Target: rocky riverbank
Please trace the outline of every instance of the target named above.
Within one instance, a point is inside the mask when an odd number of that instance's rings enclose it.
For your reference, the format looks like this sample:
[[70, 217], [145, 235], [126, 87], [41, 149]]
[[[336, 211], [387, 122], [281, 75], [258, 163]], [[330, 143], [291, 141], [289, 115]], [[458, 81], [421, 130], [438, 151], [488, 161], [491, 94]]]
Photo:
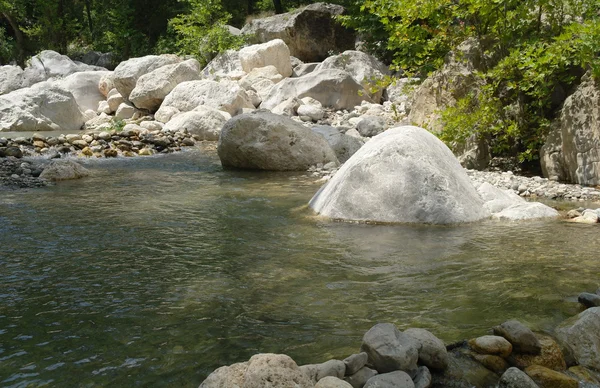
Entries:
[[578, 299], [588, 309], [562, 323], [551, 333], [534, 332], [517, 320], [510, 320], [490, 329], [489, 334], [447, 345], [432, 333], [422, 328], [410, 328], [401, 332], [393, 324], [380, 323], [372, 327], [364, 336], [358, 353], [350, 355], [343, 360], [328, 360], [322, 363], [298, 366], [290, 356], [279, 354], [257, 354], [248, 361], [218, 368], [201, 384], [199, 388], [231, 387], [235, 386], [253, 388], [268, 387], [337, 388], [374, 388], [487, 387], [510, 388], [600, 387], [600, 289], [594, 293], [582, 293]]

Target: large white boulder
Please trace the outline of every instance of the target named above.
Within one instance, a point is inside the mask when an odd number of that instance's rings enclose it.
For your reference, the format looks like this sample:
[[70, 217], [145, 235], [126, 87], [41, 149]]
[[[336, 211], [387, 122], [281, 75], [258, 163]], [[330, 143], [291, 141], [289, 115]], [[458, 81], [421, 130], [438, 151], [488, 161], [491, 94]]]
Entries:
[[112, 73], [108, 71], [87, 71], [85, 72], [79, 72], [72, 74], [57, 82], [58, 85], [71, 92], [80, 108], [84, 112], [89, 109], [96, 111], [100, 101], [104, 101], [105, 97], [100, 91], [98, 87], [100, 80], [108, 76]]
[[290, 77], [292, 74], [292, 70], [289, 47], [280, 39], [275, 39], [266, 43], [248, 46], [243, 48], [239, 51], [239, 57], [241, 64], [243, 70], [248, 73], [254, 69], [263, 67], [273, 65], [283, 77]]
[[222, 110], [233, 116], [239, 113], [244, 108], [254, 108], [254, 106], [243, 88], [233, 81], [226, 81], [218, 82], [210, 80], [200, 80], [184, 82], [176, 86], [165, 99], [157, 112], [158, 117], [162, 115], [162, 111], [171, 110], [175, 107], [179, 112], [184, 112], [193, 110], [197, 107], [203, 105]]
[[559, 214], [556, 210], [548, 206], [538, 202], [529, 202], [518, 195], [511, 190], [503, 190], [485, 182], [478, 186], [477, 190], [484, 202], [484, 207], [491, 213], [493, 218], [516, 221], [521, 220], [543, 218], [553, 218], [558, 216]]
[[71, 131], [80, 129], [85, 122], [85, 118], [78, 105], [72, 93], [50, 82], [36, 83], [33, 87], [22, 89], [0, 96], [0, 132], [5, 131], [45, 131], [58, 130]]
[[182, 60], [175, 55], [165, 54], [160, 56], [152, 55], [130, 59], [119, 64], [115, 69], [113, 73], [113, 79], [114, 85], [119, 92], [124, 98], [128, 98], [132, 90], [135, 88], [137, 80], [143, 75], [164, 66], [177, 63]]
[[226, 112], [222, 112], [212, 108], [202, 106], [196, 110], [177, 114], [163, 126], [163, 131], [175, 131], [186, 130], [191, 134], [199, 136], [200, 140], [215, 141], [219, 140], [219, 135], [223, 126], [228, 119], [226, 116], [230, 117]]
[[18, 89], [22, 88], [23, 78], [23, 70], [19, 66], [11, 65], [7, 65], [3, 66], [0, 66], [0, 95], [5, 94]]
[[320, 102], [324, 107], [328, 107], [339, 110], [346, 109], [353, 109], [355, 105], [360, 105], [362, 101], [372, 101], [362, 86], [346, 71], [333, 69], [325, 69], [327, 70], [315, 71], [300, 78], [287, 78], [275, 85], [263, 101], [260, 107], [266, 109], [272, 109], [281, 103], [294, 97], [301, 99], [305, 97], [310, 97]]
[[349, 73], [356, 81], [362, 85], [365, 90], [369, 91], [370, 96], [376, 101], [380, 102], [383, 92], [383, 88], [380, 83], [385, 77], [390, 75], [389, 68], [375, 58], [363, 52], [352, 50], [348, 50], [338, 55], [334, 55], [326, 59], [316, 67], [314, 71], [326, 69], [336, 69], [343, 70]]
[[452, 224], [476, 221], [487, 217], [491, 214], [484, 208], [482, 200], [473, 186], [469, 178], [452, 153], [440, 140], [424, 129], [411, 126], [404, 126], [391, 129], [373, 138], [351, 157], [336, 174], [310, 201], [310, 206], [318, 213], [331, 218], [344, 220], [407, 223]]
[[274, 114], [263, 110], [260, 110], [234, 117], [225, 124], [221, 132], [217, 149], [219, 157], [223, 166], [241, 168], [280, 171], [301, 171], [319, 163], [327, 164], [333, 162], [336, 166], [338, 162], [334, 152], [323, 137], [313, 132], [308, 128], [287, 117]]
[[224, 79], [232, 80], [241, 78], [245, 73], [242, 68], [239, 56], [239, 51], [232, 50], [228, 50], [217, 55], [214, 59], [209, 62], [201, 72], [203, 78], [218, 81]]
[[129, 100], [139, 109], [146, 109], [152, 111], [156, 111], [160, 106], [165, 97], [179, 84], [183, 82], [196, 80], [200, 79], [199, 70], [200, 72], [200, 65], [196, 59], [190, 59], [183, 62], [164, 66], [154, 70], [139, 77], [135, 87], [129, 96]]

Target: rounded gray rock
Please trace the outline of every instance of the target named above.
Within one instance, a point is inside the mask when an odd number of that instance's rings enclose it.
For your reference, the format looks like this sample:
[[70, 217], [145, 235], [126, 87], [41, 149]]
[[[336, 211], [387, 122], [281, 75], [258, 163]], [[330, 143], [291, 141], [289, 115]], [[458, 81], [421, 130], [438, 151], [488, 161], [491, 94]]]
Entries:
[[510, 367], [501, 377], [497, 388], [539, 388], [537, 384], [524, 372], [515, 367]]
[[402, 371], [395, 371], [390, 373], [380, 374], [375, 376], [368, 380], [364, 387], [365, 388], [414, 388], [415, 386], [410, 376], [406, 373]]
[[445, 370], [448, 366], [448, 356], [445, 343], [430, 332], [424, 329], [418, 328], [410, 328], [404, 331], [403, 333], [412, 337], [421, 344], [421, 349], [419, 352], [419, 363], [420, 363], [430, 368], [438, 370]]
[[420, 345], [414, 338], [406, 334], [402, 333], [391, 323], [381, 323], [374, 326], [364, 335], [361, 350], [367, 353], [369, 358], [369, 363], [380, 373], [384, 373], [401, 370], [404, 371], [416, 371]]
[[493, 328], [494, 334], [501, 336], [508, 340], [512, 345], [514, 351], [518, 353], [537, 354], [541, 353], [541, 345], [539, 341], [532, 331], [517, 320], [509, 320]]

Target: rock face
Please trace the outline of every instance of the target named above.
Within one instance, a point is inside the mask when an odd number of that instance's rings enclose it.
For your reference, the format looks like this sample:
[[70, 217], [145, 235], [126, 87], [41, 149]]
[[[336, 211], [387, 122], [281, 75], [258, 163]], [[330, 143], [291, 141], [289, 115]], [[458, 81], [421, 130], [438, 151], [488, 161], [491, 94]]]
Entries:
[[268, 66], [274, 66], [283, 77], [288, 77], [292, 75], [292, 69], [290, 57], [290, 52], [286, 44], [280, 39], [274, 39], [274, 40], [261, 44], [253, 45], [242, 48], [239, 52], [239, 57], [242, 68], [246, 73], [250, 73], [253, 69]]
[[250, 388], [279, 387], [312, 388], [314, 385], [300, 370], [296, 363], [289, 356], [278, 354], [258, 354], [251, 357], [248, 362], [240, 363], [227, 367], [222, 367], [214, 371], [200, 386], [200, 388], [212, 388], [239, 387]]
[[288, 46], [291, 54], [304, 62], [320, 62], [329, 56], [329, 52], [341, 52], [354, 48], [355, 36], [354, 32], [341, 26], [333, 17], [343, 14], [345, 10], [342, 6], [322, 3], [315, 3], [290, 13], [281, 14], [262, 19], [254, 19], [242, 29], [242, 34], [248, 35], [253, 43], [261, 43], [276, 39], [282, 39]]
[[338, 164], [335, 154], [324, 138], [314, 133], [309, 129], [291, 119], [264, 111], [256, 111], [251, 113], [240, 115], [228, 121], [222, 129], [217, 150], [223, 166], [240, 168], [281, 171], [303, 171], [318, 163], [331, 163]]
[[180, 62], [180, 59], [176, 56], [167, 54], [158, 56], [152, 55], [137, 58], [133, 58], [122, 62], [115, 68], [113, 75], [114, 86], [124, 98], [129, 98], [131, 91], [135, 88], [137, 80], [143, 75], [164, 66]]
[[544, 176], [551, 179], [587, 185], [600, 185], [600, 87], [593, 79], [589, 72], [584, 77], [574, 93], [565, 100], [559, 119], [554, 123], [553, 128], [541, 150], [541, 165]]
[[191, 111], [197, 107], [202, 105], [225, 111], [233, 116], [237, 114], [244, 108], [255, 108], [245, 91], [237, 83], [230, 81], [223, 81], [219, 82], [208, 80], [194, 81], [184, 82], [176, 86], [168, 96], [166, 97], [156, 115], [159, 116], [167, 109], [174, 108], [181, 112]]
[[360, 350], [368, 354], [369, 364], [373, 366], [379, 373], [384, 373], [396, 371], [403, 371], [416, 372], [419, 353], [420, 345], [413, 337], [402, 333], [392, 324], [388, 323], [380, 323], [371, 328], [363, 337], [363, 342]]
[[40, 178], [52, 181], [58, 181], [78, 179], [84, 177], [89, 176], [89, 171], [85, 168], [79, 164], [73, 161], [69, 160], [58, 160], [50, 163], [43, 171], [40, 175]]
[[197, 80], [199, 79], [200, 64], [194, 59], [190, 59], [183, 62], [164, 66], [154, 70], [139, 77], [135, 87], [129, 96], [129, 100], [139, 109], [146, 109], [153, 112], [157, 110], [164, 99], [177, 85], [183, 82]]
[[80, 129], [84, 123], [85, 119], [72, 93], [49, 82], [35, 84], [33, 87], [14, 91], [0, 97], [0, 131], [41, 131], [60, 130], [71, 131]]
[[483, 208], [483, 203], [465, 172], [451, 152], [440, 140], [422, 128], [408, 126], [391, 129], [373, 138], [348, 160], [338, 172], [310, 201], [310, 207], [322, 215], [336, 219], [363, 221], [444, 224], [451, 224], [476, 221], [488, 217], [489, 213]]
[[266, 109], [272, 109], [288, 99], [310, 97], [320, 102], [323, 106], [333, 108], [338, 110], [351, 109], [365, 100], [371, 102], [368, 94], [358, 82], [348, 73], [342, 70], [327, 70], [315, 71], [307, 75], [297, 78], [288, 78], [275, 85], [263, 101], [260, 107]]
[[105, 96], [100, 91], [98, 87], [100, 81], [105, 77], [111, 74], [111, 72], [105, 71], [88, 71], [84, 72], [78, 72], [68, 76], [64, 79], [58, 82], [59, 85], [68, 91], [72, 93], [76, 101], [82, 112], [89, 110], [97, 110], [99, 102], [105, 100]]
[[575, 358], [580, 365], [591, 368], [596, 370], [600, 370], [600, 307], [594, 307], [586, 310], [574, 317], [562, 323], [555, 331], [558, 339], [568, 346], [572, 351]]
[[360, 51], [348, 50], [338, 55], [330, 56], [317, 66], [314, 71], [329, 69], [337, 69], [346, 71], [369, 92], [372, 87], [377, 90], [368, 94], [376, 101], [380, 101], [383, 93], [383, 89], [377, 86], [377, 82], [381, 80], [386, 76], [391, 74], [388, 67], [373, 57]]

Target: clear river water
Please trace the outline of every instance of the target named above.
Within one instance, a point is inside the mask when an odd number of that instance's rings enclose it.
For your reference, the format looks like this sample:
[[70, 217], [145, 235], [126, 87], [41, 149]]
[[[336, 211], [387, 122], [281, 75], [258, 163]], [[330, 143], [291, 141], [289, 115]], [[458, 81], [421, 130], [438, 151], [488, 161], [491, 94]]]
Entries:
[[332, 222], [315, 216], [305, 204], [320, 187], [315, 178], [300, 173], [267, 173], [223, 170], [214, 150], [204, 149], [157, 157], [90, 161], [91, 177], [42, 189], [0, 192], [0, 387], [62, 387], [196, 387], [215, 367], [246, 360], [257, 352], [287, 353], [300, 364], [322, 362], [332, 358], [343, 358], [359, 350], [362, 334], [377, 322], [393, 322], [400, 328], [425, 327], [447, 342], [486, 334], [490, 327], [515, 317], [536, 330], [547, 330], [580, 310], [575, 298], [581, 291], [595, 291], [600, 275], [598, 226], [571, 224], [558, 220], [514, 223], [489, 221], [453, 227], [394, 225], [372, 225]]

